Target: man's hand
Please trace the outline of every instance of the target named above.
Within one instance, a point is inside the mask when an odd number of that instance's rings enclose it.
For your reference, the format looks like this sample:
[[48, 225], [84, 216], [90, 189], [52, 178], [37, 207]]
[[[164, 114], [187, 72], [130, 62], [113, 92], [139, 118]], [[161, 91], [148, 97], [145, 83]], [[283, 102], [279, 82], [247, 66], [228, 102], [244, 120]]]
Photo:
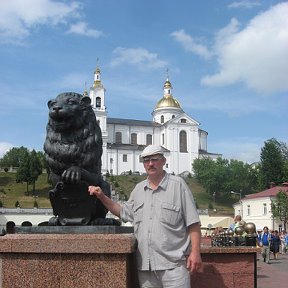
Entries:
[[200, 223], [195, 223], [191, 225], [190, 225], [188, 229], [189, 229], [189, 233], [190, 237], [192, 243], [191, 252], [188, 258], [187, 259], [187, 269], [189, 269], [190, 273], [199, 272], [202, 270], [202, 263], [200, 251], [201, 234], [200, 227]]
[[112, 198], [107, 197], [99, 186], [89, 186], [88, 189], [88, 193], [89, 191], [90, 195], [95, 195], [102, 203], [107, 209], [115, 215], [119, 217], [120, 217], [120, 213], [121, 207], [117, 202], [114, 202], [110, 199]]
[[200, 272], [202, 267], [202, 261], [200, 253], [196, 252], [197, 253], [193, 253], [193, 251], [192, 251], [187, 259], [187, 268], [190, 272], [191, 273]]
[[88, 190], [90, 194], [90, 195], [94, 195], [101, 200], [101, 198], [103, 199], [104, 194], [102, 190], [99, 186], [90, 186], [89, 185]]

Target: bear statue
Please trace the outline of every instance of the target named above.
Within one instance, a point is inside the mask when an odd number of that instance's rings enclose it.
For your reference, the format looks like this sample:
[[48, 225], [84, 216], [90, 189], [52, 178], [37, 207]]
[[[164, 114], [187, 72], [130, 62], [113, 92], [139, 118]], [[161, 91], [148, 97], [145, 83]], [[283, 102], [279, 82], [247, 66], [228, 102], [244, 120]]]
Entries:
[[89, 97], [73, 92], [66, 92], [58, 95], [55, 99], [48, 101], [49, 113], [44, 149], [49, 169], [49, 178], [54, 188], [49, 193], [50, 201], [53, 209], [54, 217], [49, 220], [49, 225], [58, 225], [63, 226], [74, 225], [95, 225], [100, 224], [115, 225], [114, 221], [111, 223], [105, 218], [108, 211], [96, 197], [89, 194], [88, 189], [89, 185], [99, 185], [107, 196], [111, 197], [110, 187], [108, 183], [103, 180], [101, 173], [102, 139], [102, 134], [91, 105], [91, 101]]

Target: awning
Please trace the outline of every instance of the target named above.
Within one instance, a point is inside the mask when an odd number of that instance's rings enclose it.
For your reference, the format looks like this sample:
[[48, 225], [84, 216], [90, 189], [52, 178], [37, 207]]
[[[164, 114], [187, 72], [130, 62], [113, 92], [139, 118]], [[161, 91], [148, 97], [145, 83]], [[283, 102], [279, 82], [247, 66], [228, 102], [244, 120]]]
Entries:
[[201, 227], [201, 229], [209, 229], [210, 226], [210, 229], [214, 229], [217, 227], [229, 228], [230, 224], [234, 223], [234, 219], [232, 217], [222, 216], [214, 216], [204, 215], [200, 215]]

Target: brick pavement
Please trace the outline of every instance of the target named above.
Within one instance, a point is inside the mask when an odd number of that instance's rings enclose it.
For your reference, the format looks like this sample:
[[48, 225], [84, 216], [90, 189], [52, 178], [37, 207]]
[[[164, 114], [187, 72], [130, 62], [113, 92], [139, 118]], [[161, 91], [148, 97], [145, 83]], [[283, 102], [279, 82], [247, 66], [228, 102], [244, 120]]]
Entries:
[[[261, 254], [258, 255], [257, 268], [257, 288], [284, 288], [288, 287], [287, 281], [288, 279], [288, 254], [279, 254], [279, 256], [277, 260], [271, 260], [269, 264], [264, 263]], [[273, 258], [272, 254], [270, 258]]]

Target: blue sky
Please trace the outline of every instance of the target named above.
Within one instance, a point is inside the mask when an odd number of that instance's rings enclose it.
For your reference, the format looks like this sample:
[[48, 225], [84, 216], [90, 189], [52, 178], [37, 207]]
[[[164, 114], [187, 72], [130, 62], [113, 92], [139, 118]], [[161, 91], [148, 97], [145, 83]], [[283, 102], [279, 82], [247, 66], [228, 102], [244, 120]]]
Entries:
[[208, 132], [208, 152], [223, 153], [223, 158], [240, 160], [250, 163], [258, 161], [264, 142], [273, 137], [282, 142], [288, 143], [288, 115], [287, 111], [288, 73], [288, 3], [281, 1], [232, 1], [184, 0], [180, 1], [158, 0], [101, 0], [64, 1], [56, 0], [0, 0], [0, 157], [12, 147], [25, 147], [42, 151], [48, 114], [47, 101], [66, 91], [83, 93], [86, 81], [88, 90], [93, 82], [93, 74], [98, 63], [101, 70], [102, 82], [106, 89], [106, 105], [109, 117], [152, 120], [151, 112], [162, 96], [167, 68], [173, 88], [173, 95], [187, 114], [201, 123], [200, 128]]

